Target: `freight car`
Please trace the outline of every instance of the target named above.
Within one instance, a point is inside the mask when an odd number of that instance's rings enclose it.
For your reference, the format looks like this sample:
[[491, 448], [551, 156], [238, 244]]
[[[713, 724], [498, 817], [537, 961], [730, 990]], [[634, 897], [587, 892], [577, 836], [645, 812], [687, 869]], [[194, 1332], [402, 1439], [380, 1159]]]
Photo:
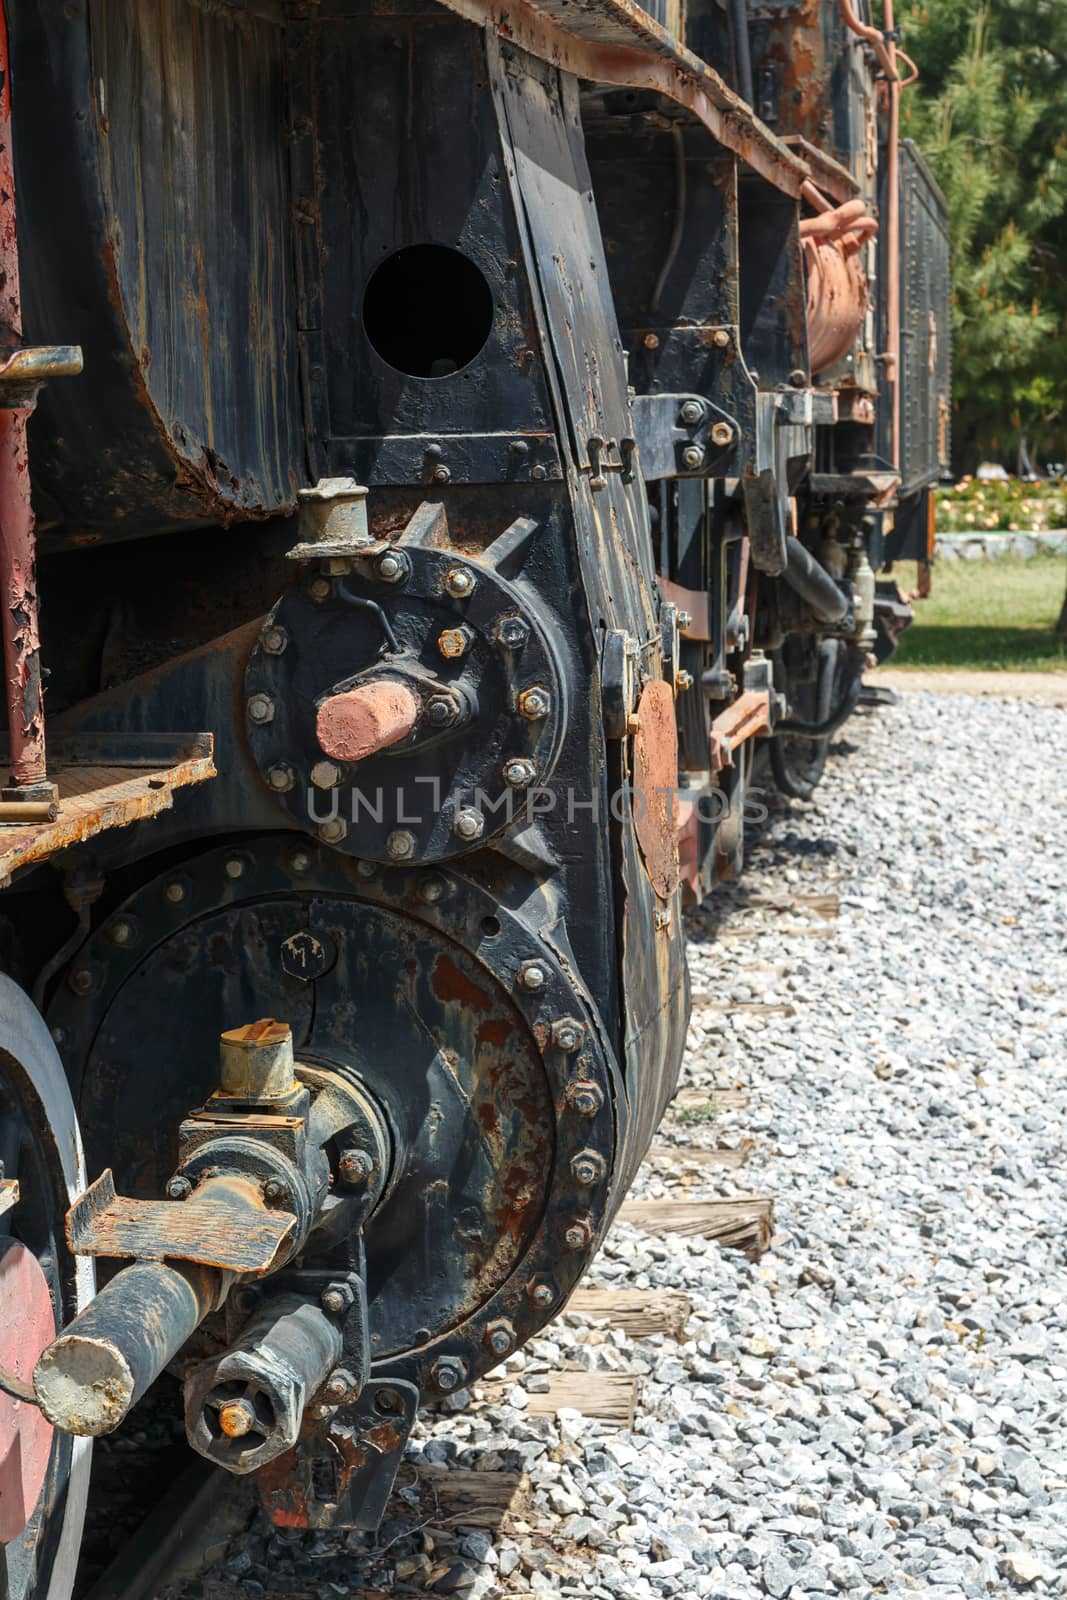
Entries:
[[279, 1524], [375, 1526], [418, 1404], [463, 1388], [555, 1316], [596, 1249], [674, 1088], [688, 1016], [682, 909], [740, 870], [756, 754], [786, 793], [809, 794], [871, 654], [889, 647], [907, 613], [877, 573], [899, 556], [928, 559], [929, 494], [948, 453], [947, 255], [942, 201], [915, 151], [898, 139], [899, 98], [911, 72], [888, 11], [879, 29], [848, 0], [669, 0], [659, 14], [610, 0], [17, 0], [0, 43], [0, 568], [10, 738], [0, 802], [0, 1540], [7, 1600], [70, 1594], [93, 1436], [114, 1429], [165, 1368], [181, 1377], [192, 1446], [257, 1486]]

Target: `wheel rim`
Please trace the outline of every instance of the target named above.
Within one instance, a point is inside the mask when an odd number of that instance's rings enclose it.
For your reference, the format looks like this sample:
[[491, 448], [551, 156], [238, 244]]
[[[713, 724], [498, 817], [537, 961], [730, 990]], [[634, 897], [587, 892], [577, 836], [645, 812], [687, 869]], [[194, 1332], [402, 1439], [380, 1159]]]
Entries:
[[[92, 1299], [92, 1263], [72, 1258], [66, 1248], [63, 1227], [66, 1208], [85, 1185], [84, 1158], [75, 1114], [60, 1061], [45, 1025], [29, 998], [9, 979], [0, 975], [0, 1153], [5, 1177], [19, 1183], [19, 1199], [0, 1219], [0, 1362], [28, 1382], [39, 1348]], [[4, 1398], [0, 1411], [0, 1554], [0, 1588], [8, 1600], [67, 1600], [73, 1586], [88, 1486], [89, 1442], [55, 1434], [31, 1405]]]

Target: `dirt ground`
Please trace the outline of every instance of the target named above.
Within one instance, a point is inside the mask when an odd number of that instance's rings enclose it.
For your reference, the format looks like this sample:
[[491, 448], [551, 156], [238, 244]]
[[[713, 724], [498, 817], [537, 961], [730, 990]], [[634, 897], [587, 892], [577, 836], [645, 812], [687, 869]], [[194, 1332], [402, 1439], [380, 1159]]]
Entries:
[[1036, 672], [988, 671], [964, 669], [907, 669], [881, 668], [867, 677], [870, 683], [894, 688], [900, 691], [923, 690], [936, 693], [957, 694], [996, 698], [1022, 699], [1067, 708], [1067, 672]]

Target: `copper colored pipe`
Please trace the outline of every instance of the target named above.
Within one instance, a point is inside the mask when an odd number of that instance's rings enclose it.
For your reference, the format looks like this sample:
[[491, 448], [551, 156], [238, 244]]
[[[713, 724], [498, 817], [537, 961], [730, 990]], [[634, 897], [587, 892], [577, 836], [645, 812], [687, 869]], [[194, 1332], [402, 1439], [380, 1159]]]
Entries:
[[[34, 530], [26, 440], [27, 421], [34, 403], [8, 403], [0, 412], [0, 614], [9, 729], [12, 786], [31, 789], [46, 780], [44, 715], [39, 643]], [[11, 86], [6, 5], [0, 0], [0, 283], [0, 362], [22, 344], [22, 327], [11, 124]]]

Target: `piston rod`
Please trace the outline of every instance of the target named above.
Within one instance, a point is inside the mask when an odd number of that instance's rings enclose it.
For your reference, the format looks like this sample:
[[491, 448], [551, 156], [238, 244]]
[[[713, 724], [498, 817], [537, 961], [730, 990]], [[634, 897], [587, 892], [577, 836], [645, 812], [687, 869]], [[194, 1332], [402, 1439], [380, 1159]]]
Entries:
[[786, 540], [787, 551], [786, 566], [782, 575], [791, 588], [803, 599], [819, 620], [830, 624], [840, 622], [849, 611], [849, 600], [827, 571], [796, 537]]

